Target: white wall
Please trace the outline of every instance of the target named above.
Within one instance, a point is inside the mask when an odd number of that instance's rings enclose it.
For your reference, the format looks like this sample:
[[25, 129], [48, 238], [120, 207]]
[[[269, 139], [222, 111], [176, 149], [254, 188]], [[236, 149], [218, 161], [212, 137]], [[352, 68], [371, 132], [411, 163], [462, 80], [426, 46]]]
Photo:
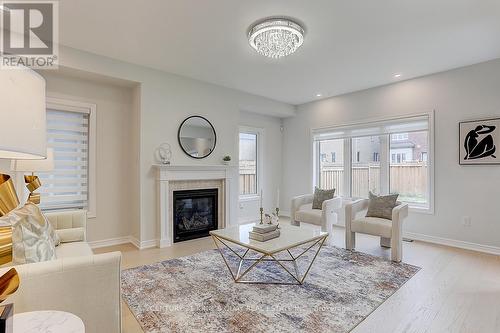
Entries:
[[133, 110], [133, 88], [115, 85], [110, 83], [76, 77], [53, 71], [44, 71], [42, 74], [46, 80], [47, 86], [47, 96], [83, 102], [95, 103], [97, 107], [96, 160], [96, 183], [97, 197], [96, 218], [89, 218], [87, 231], [89, 241], [95, 241], [132, 235], [132, 223], [138, 219], [139, 194], [134, 189], [133, 167], [138, 163], [138, 152], [133, 133], [135, 128]]
[[[435, 110], [435, 215], [412, 213], [405, 224], [405, 231], [432, 236], [465, 241], [485, 245], [500, 247], [500, 213], [498, 205], [500, 197], [500, 166], [459, 166], [458, 161], [458, 125], [459, 121], [484, 117], [500, 117], [500, 59], [485, 63], [389, 85], [327, 99], [299, 106], [296, 116], [285, 119], [284, 146], [283, 206], [289, 211], [290, 197], [312, 191], [312, 171], [310, 129], [370, 119], [426, 112]], [[471, 216], [473, 225], [467, 228], [461, 224], [462, 216]]]
[[[282, 120], [280, 118], [265, 116], [247, 112], [240, 112], [240, 118], [239, 120], [240, 126], [244, 126], [258, 128], [263, 130], [263, 139], [262, 170], [261, 181], [263, 193], [263, 205], [266, 213], [272, 213], [276, 207], [276, 195], [281, 183], [282, 165], [282, 133], [280, 129]], [[240, 202], [239, 207], [239, 219], [240, 223], [254, 221], [259, 219], [260, 198], [251, 201], [245, 200]]]
[[[289, 116], [294, 114], [295, 107], [261, 97], [163, 72], [131, 64], [65, 47], [60, 47], [60, 64], [64, 67], [140, 83], [140, 115], [138, 120], [140, 128], [140, 162], [139, 166], [140, 196], [140, 233], [139, 241], [149, 244], [158, 238], [158, 211], [156, 173], [152, 166], [154, 162], [154, 149], [163, 142], [169, 142], [173, 149], [172, 164], [219, 164], [222, 156], [226, 154], [237, 156], [238, 148], [237, 139], [240, 111], [247, 111], [278, 116]], [[177, 129], [181, 122], [190, 115], [202, 115], [211, 121], [217, 131], [218, 141], [215, 151], [207, 159], [195, 160], [185, 155], [177, 144]], [[231, 191], [237, 192], [237, 183]], [[138, 226], [131, 226], [134, 231]]]

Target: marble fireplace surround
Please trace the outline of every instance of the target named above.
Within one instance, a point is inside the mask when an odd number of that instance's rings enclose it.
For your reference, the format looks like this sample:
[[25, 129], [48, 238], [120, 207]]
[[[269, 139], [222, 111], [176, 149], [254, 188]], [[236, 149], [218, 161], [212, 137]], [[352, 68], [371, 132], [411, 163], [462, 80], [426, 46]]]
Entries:
[[202, 165], [192, 166], [186, 165], [182, 166], [178, 165], [155, 165], [158, 171], [158, 184], [159, 230], [160, 234], [159, 247], [161, 248], [173, 245], [173, 192], [179, 190], [208, 189], [218, 188], [218, 228], [223, 228], [227, 225], [231, 224], [232, 217], [235, 217], [234, 210], [235, 203], [231, 199], [231, 194], [234, 190], [235, 180], [234, 171], [232, 167], [221, 165]]

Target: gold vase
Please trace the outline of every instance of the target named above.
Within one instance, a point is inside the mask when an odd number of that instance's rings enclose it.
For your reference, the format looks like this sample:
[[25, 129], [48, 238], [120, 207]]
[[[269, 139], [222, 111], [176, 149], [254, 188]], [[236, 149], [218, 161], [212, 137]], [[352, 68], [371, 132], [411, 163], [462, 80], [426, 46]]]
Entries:
[[[19, 204], [19, 200], [12, 181], [10, 175], [0, 174], [0, 217], [7, 215], [11, 211], [16, 208]], [[0, 227], [0, 265], [7, 263], [12, 261], [12, 227], [8, 226], [3, 226], [5, 227]]]

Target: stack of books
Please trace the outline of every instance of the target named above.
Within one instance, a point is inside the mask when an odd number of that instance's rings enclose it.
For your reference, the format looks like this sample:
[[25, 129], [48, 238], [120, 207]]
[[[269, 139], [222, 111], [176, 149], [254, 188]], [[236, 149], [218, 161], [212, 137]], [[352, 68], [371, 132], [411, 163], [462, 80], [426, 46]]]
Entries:
[[249, 231], [249, 238], [254, 240], [261, 241], [266, 241], [280, 236], [280, 231], [278, 228], [278, 224], [257, 224], [253, 227], [252, 231]]

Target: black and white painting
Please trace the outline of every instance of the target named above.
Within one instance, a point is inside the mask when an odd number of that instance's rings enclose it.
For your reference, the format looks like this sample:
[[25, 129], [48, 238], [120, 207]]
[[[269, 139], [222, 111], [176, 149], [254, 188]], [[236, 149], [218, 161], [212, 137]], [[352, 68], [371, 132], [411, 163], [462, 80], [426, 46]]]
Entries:
[[500, 164], [500, 156], [497, 148], [500, 143], [500, 118], [490, 119], [471, 121], [460, 122], [459, 126], [460, 142], [460, 153], [459, 160], [461, 165], [473, 165]]

